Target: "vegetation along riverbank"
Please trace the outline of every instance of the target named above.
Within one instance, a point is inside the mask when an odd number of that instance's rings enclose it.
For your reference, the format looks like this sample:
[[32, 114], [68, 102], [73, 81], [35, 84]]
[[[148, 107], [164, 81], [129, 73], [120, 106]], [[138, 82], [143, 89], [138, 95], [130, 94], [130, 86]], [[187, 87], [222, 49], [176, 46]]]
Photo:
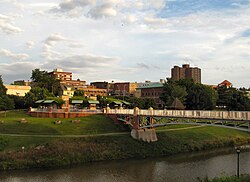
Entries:
[[249, 182], [250, 180], [250, 175], [241, 175], [240, 177], [239, 175], [239, 179], [237, 176], [231, 176], [217, 177], [213, 179], [208, 179], [208, 178], [200, 180], [197, 181], [202, 182]]
[[[116, 125], [108, 118], [104, 115], [97, 115], [79, 118], [77, 122], [72, 122], [72, 119], [61, 119], [61, 124], [55, 124], [56, 119], [42, 118], [33, 118], [21, 112], [9, 112], [6, 116], [0, 115], [0, 170], [22, 169], [31, 168], [55, 168], [65, 166], [71, 166], [83, 163], [107, 160], [115, 160], [133, 158], [157, 157], [173, 155], [180, 153], [213, 149], [224, 147], [233, 147], [239, 145], [250, 143], [250, 133], [230, 129], [205, 126], [201, 127], [185, 126], [167, 126], [157, 130], [158, 142], [148, 143], [132, 139], [128, 130], [120, 125]], [[26, 123], [19, 122], [25, 117]]]

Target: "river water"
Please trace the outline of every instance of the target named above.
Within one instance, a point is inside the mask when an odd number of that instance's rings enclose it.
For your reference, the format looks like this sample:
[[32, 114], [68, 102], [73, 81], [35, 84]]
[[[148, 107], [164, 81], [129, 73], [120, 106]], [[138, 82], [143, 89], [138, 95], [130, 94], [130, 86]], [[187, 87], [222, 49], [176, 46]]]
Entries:
[[[15, 171], [0, 173], [0, 181], [7, 182], [79, 182], [83, 181], [98, 182], [149, 182], [153, 181], [158, 182], [186, 182], [197, 181], [197, 177], [203, 178], [206, 177], [212, 178], [217, 176], [230, 175], [236, 175], [237, 154], [234, 152], [217, 151], [217, 152], [204, 152], [188, 154], [184, 154], [172, 157], [158, 158], [153, 158], [141, 160], [125, 160], [106, 162], [98, 162], [72, 168], [52, 170], [41, 170]], [[240, 153], [240, 170], [241, 174], [246, 173], [250, 174], [250, 152]]]

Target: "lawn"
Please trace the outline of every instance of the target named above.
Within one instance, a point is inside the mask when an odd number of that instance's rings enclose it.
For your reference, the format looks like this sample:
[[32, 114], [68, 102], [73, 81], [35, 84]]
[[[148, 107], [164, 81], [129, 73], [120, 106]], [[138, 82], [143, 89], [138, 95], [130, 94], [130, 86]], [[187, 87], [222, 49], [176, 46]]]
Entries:
[[[79, 118], [76, 119], [81, 120], [80, 124], [72, 123], [72, 119], [60, 119], [63, 124], [57, 125], [53, 123], [59, 119], [53, 118], [39, 118], [31, 117], [24, 112], [8, 112], [6, 117], [2, 114], [0, 117], [0, 121], [5, 121], [0, 125], [0, 149], [1, 151], [1, 140], [7, 141], [8, 145], [3, 145], [3, 150], [21, 150], [22, 146], [28, 149], [29, 148], [50, 143], [56, 140], [65, 140], [63, 135], [89, 135], [98, 134], [117, 133], [124, 132], [124, 136], [127, 140], [131, 140], [129, 130], [125, 130], [121, 125], [116, 125], [111, 119], [104, 115], [95, 115]], [[188, 142], [190, 146], [192, 146], [204, 148], [204, 141], [209, 145], [215, 142], [217, 143], [221, 141], [222, 143], [226, 142], [246, 143], [247, 139], [250, 144], [250, 133], [238, 131], [233, 129], [229, 129], [209, 126], [195, 127], [192, 125], [172, 125], [168, 126], [156, 128], [159, 141], [164, 147], [165, 142], [175, 141], [170, 145], [180, 146], [180, 151], [184, 144], [181, 143]], [[27, 136], [5, 136], [1, 134], [16, 134], [29, 135]], [[24, 118], [29, 122], [22, 125], [19, 121]], [[178, 130], [182, 128], [186, 128], [183, 130]], [[113, 140], [111, 136], [109, 140]], [[115, 139], [117, 136], [113, 136]]]
[[[72, 123], [73, 118], [40, 118], [32, 117], [28, 115], [24, 112], [8, 112], [6, 117], [0, 117], [0, 121], [4, 121], [0, 126], [0, 134], [35, 134], [40, 135], [38, 134], [47, 135], [81, 135], [90, 134], [111, 133], [120, 132], [122, 131], [120, 126], [115, 125], [111, 119], [104, 115], [95, 115], [84, 117], [78, 118], [76, 119], [82, 121], [79, 123]], [[20, 123], [21, 118], [25, 118], [29, 123]], [[60, 120], [63, 123], [58, 125], [54, 121]]]

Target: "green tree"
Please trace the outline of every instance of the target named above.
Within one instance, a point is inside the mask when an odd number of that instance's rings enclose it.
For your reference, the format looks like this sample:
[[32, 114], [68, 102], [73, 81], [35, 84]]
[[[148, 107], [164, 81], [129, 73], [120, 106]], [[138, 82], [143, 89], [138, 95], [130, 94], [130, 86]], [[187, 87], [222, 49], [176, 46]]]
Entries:
[[60, 84], [59, 80], [58, 79], [57, 81], [55, 77], [49, 75], [47, 71], [42, 71], [39, 69], [34, 69], [33, 71], [32, 69], [32, 74], [31, 78], [33, 82], [35, 82], [36, 87], [46, 88], [49, 92], [51, 92], [56, 95], [58, 95], [58, 92]]
[[1, 112], [3, 110], [9, 110], [14, 109], [14, 101], [7, 95], [6, 94], [6, 90], [7, 90], [3, 84], [2, 78], [0, 74], [0, 108]]
[[187, 108], [187, 109], [204, 110], [211, 110], [215, 108], [216, 106], [217, 95], [216, 91], [211, 88], [211, 87], [200, 84], [195, 84], [190, 88], [188, 89], [188, 93], [187, 98], [185, 104]]
[[143, 108], [146, 109], [150, 108], [151, 107], [155, 109], [158, 109], [158, 107], [154, 99], [150, 98], [144, 98], [143, 101], [144, 99], [144, 104]]
[[25, 106], [28, 107], [33, 107], [35, 105], [35, 101], [39, 100], [43, 100], [47, 98], [48, 97], [56, 97], [45, 88], [35, 87], [34, 87], [26, 94], [25, 94], [24, 98], [25, 102]]
[[243, 111], [248, 110], [249, 112], [250, 108], [250, 100], [248, 96], [248, 90], [244, 88], [237, 89], [233, 87], [231, 87], [227, 88], [226, 86], [222, 86], [217, 88], [218, 94], [218, 98], [217, 105], [228, 110], [241, 110]]
[[160, 98], [164, 101], [167, 106], [170, 106], [175, 98], [178, 98], [185, 105], [187, 109], [191, 109], [202, 110], [204, 109], [209, 110], [214, 109], [216, 106], [217, 96], [217, 92], [210, 87], [202, 84], [193, 83], [195, 82], [191, 79], [182, 79], [178, 81], [174, 81], [170, 79], [167, 79], [167, 81], [164, 85], [163, 90], [163, 92]]
[[170, 106], [173, 102], [175, 98], [177, 98], [181, 101], [184, 102], [187, 95], [187, 92], [185, 87], [177, 82], [171, 79], [167, 78], [167, 82], [163, 84], [163, 92], [161, 96], [160, 95], [160, 99], [164, 102], [166, 106]]
[[7, 90], [3, 84], [2, 77], [0, 74], [0, 96], [5, 95]]
[[13, 95], [8, 96], [14, 101], [15, 109], [23, 109], [27, 108], [25, 105], [25, 101], [24, 97]]
[[0, 110], [2, 111], [14, 109], [14, 101], [6, 95], [2, 95], [1, 97], [0, 95]]

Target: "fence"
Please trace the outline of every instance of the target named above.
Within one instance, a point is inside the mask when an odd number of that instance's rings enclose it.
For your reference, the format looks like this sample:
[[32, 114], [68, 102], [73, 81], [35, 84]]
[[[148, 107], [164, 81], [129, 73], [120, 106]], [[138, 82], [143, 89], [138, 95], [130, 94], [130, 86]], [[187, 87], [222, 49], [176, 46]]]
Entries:
[[121, 110], [115, 109], [106, 110], [106, 113], [111, 114], [116, 114], [133, 115], [133, 114], [149, 116], [157, 116], [176, 117], [204, 119], [213, 119], [232, 120], [243, 120], [250, 121], [250, 112], [248, 111], [211, 111], [191, 110], [144, 110], [124, 109], [119, 109]]

